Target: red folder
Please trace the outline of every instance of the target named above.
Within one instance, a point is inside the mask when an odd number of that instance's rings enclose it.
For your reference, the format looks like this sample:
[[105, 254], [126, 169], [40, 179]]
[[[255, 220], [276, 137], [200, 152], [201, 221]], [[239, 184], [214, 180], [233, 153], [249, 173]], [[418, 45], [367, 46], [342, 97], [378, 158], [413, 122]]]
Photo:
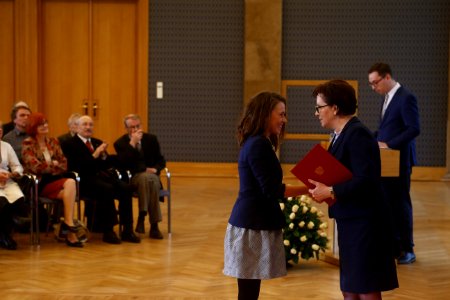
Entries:
[[[317, 144], [295, 165], [291, 172], [310, 189], [315, 187], [314, 185], [308, 182], [308, 178], [330, 186], [346, 181], [352, 178], [352, 173], [331, 154], [319, 144]], [[330, 206], [334, 204], [336, 200], [330, 198], [323, 200]]]

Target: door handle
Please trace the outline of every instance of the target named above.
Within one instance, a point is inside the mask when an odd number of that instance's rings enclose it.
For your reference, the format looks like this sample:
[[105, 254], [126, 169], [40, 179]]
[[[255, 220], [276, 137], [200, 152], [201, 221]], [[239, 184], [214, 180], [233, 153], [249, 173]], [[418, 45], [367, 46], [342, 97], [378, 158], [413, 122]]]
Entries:
[[88, 115], [88, 100], [85, 99], [83, 104], [82, 107], [84, 111], [84, 115]]
[[97, 117], [97, 111], [98, 107], [97, 102], [93, 102], [93, 107], [92, 105], [93, 111], [93, 116], [94, 118]]

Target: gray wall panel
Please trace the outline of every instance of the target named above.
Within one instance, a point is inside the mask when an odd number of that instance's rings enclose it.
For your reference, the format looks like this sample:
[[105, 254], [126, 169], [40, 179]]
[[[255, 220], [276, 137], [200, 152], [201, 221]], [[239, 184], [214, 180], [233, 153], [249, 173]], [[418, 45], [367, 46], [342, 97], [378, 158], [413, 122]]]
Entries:
[[[235, 128], [242, 108], [243, 80], [243, 65], [244, 3], [238, 0], [198, 0], [194, 1], [178, 0], [150, 0], [150, 17], [149, 118], [150, 131], [157, 134], [164, 154], [169, 161], [214, 162], [228, 162], [237, 160], [238, 147], [235, 137]], [[162, 81], [164, 88], [164, 99], [156, 99], [156, 81]]]
[[[393, 70], [393, 75], [400, 83], [413, 91], [418, 98], [421, 117], [422, 132], [417, 141], [419, 165], [428, 166], [445, 166], [446, 152], [447, 100], [448, 95], [449, 23], [450, 2], [446, 0], [414, 1], [365, 1], [357, 0], [335, 1], [319, 0], [315, 1], [297, 0], [283, 0], [283, 33], [282, 76], [284, 80], [297, 79], [305, 80], [339, 78], [359, 81], [359, 117], [372, 130], [376, 129], [378, 122], [381, 97], [374, 93], [367, 84], [367, 70], [374, 62], [383, 61], [389, 63]], [[285, 162], [295, 162], [288, 153], [296, 150], [288, 146], [283, 148]], [[296, 116], [289, 113], [289, 121], [302, 123], [306, 116], [302, 115], [295, 121]], [[312, 97], [308, 110], [313, 114], [314, 99]], [[305, 131], [310, 132], [310, 122], [303, 125]], [[317, 122], [317, 129], [321, 125]]]

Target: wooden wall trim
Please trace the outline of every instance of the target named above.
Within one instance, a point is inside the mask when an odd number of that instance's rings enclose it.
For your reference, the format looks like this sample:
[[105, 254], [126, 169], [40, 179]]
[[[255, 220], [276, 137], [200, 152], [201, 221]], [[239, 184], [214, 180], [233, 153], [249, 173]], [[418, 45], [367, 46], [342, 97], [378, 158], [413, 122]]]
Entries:
[[[231, 177], [236, 178], [238, 175], [237, 163], [210, 163], [188, 162], [168, 162], [167, 165], [172, 177], [222, 177], [227, 178]], [[446, 168], [442, 167], [413, 167], [412, 180], [415, 181], [440, 181], [446, 172]], [[283, 172], [285, 179], [294, 179], [294, 176], [290, 172], [294, 165], [292, 164], [282, 164]]]

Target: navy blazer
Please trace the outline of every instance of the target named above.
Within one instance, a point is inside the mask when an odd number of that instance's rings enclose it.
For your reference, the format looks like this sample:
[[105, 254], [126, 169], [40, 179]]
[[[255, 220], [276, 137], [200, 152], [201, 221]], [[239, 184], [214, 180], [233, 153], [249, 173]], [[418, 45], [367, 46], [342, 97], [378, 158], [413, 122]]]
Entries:
[[333, 218], [352, 218], [367, 217], [374, 213], [376, 205], [386, 207], [381, 192], [381, 185], [380, 181], [381, 169], [380, 151], [377, 142], [373, 136], [372, 132], [364, 125], [360, 121], [357, 117], [353, 117], [347, 123], [333, 145], [327, 150], [337, 159], [350, 170], [353, 176], [351, 180], [333, 186], [335, 194], [337, 200], [335, 204], [329, 207], [329, 216]]
[[118, 160], [122, 168], [129, 169], [133, 175], [140, 172], [145, 172], [147, 167], [157, 169], [157, 174], [159, 175], [161, 170], [166, 167], [166, 161], [160, 150], [160, 146], [156, 136], [148, 133], [143, 133], [141, 141], [142, 150], [141, 152], [130, 145], [130, 138], [127, 133], [115, 141], [114, 146], [118, 156]]
[[231, 225], [243, 228], [257, 230], [272, 230], [284, 228], [285, 222], [284, 215], [280, 208], [279, 201], [284, 198], [285, 187], [282, 181], [283, 176], [281, 166], [270, 141], [263, 135], [249, 137], [244, 143], [240, 151], [238, 163], [240, 186], [238, 197], [234, 205], [229, 221]]
[[401, 86], [394, 95], [385, 112], [384, 116], [380, 122], [378, 130], [375, 134], [378, 141], [386, 142], [389, 148], [400, 150], [400, 165], [401, 171], [405, 169], [410, 170], [412, 166], [416, 165], [417, 163], [415, 144], [415, 139], [420, 133], [420, 127], [418, 107], [415, 95], [405, 88]]

